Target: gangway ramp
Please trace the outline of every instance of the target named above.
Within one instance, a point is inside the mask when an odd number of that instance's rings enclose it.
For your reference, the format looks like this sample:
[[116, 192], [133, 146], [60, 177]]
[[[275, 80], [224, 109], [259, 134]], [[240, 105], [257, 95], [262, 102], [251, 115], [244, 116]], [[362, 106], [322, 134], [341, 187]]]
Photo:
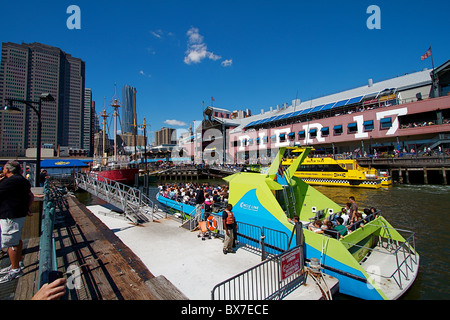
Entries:
[[118, 182], [101, 176], [95, 173], [92, 172], [88, 173], [75, 173], [75, 186], [86, 191], [112, 205], [119, 209], [114, 215], [118, 217], [124, 217], [136, 224], [140, 224], [165, 218], [167, 213], [159, 209], [157, 205], [151, 200], [140, 190]]

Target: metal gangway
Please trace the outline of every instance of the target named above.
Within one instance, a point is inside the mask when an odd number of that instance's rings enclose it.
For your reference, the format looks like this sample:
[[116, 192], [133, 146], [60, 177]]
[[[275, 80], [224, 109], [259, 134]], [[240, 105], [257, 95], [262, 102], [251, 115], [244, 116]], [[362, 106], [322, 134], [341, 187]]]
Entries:
[[136, 224], [141, 224], [147, 222], [156, 220], [167, 217], [167, 213], [159, 209], [157, 205], [151, 200], [140, 190], [118, 182], [101, 176], [93, 172], [88, 173], [76, 173], [74, 177], [76, 187], [84, 190], [114, 206], [121, 210], [123, 213], [122, 217], [124, 217]]

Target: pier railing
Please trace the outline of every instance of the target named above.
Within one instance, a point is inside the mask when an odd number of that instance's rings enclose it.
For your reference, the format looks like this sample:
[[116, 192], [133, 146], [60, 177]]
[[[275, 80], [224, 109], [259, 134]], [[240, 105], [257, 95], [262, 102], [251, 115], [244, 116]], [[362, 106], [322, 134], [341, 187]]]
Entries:
[[303, 245], [299, 245], [290, 250], [266, 260], [255, 266], [233, 277], [218, 284], [212, 289], [211, 296], [211, 300], [280, 300], [304, 283], [306, 279], [304, 268], [305, 263], [303, 251]]
[[53, 228], [57, 209], [62, 210], [65, 205], [64, 195], [58, 188], [54, 187], [50, 181], [46, 180], [43, 190], [44, 196], [43, 210], [41, 228], [41, 232], [39, 250], [39, 288], [45, 284], [50, 282], [50, 274], [57, 271], [57, 267], [55, 246]]

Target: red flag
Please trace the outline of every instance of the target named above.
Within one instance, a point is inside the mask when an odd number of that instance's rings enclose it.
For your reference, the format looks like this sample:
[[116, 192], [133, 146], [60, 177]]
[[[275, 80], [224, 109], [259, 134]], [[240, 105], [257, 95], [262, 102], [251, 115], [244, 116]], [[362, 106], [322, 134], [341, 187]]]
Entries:
[[422, 54], [421, 59], [422, 61], [426, 59], [432, 55], [431, 47], [430, 47], [427, 52], [423, 55]]
[[214, 97], [211, 97], [212, 101], [215, 101]]

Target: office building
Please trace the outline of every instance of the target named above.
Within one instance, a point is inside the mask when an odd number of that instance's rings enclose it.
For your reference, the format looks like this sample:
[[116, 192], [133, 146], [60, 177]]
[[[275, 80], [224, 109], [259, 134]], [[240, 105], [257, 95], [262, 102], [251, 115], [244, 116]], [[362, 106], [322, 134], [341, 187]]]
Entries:
[[164, 127], [159, 130], [155, 132], [155, 145], [157, 146], [167, 144], [175, 144], [177, 143], [176, 138], [176, 129], [168, 128]]
[[[3, 105], [6, 98], [33, 101], [38, 101], [41, 93], [49, 93], [55, 98], [55, 102], [43, 102], [41, 115], [42, 123], [42, 145], [53, 145], [55, 149], [59, 146], [65, 146], [78, 149], [83, 147], [84, 126], [85, 62], [78, 58], [75, 58], [58, 48], [38, 43], [24, 44], [9, 43], [2, 43], [0, 74], [0, 100]], [[22, 110], [21, 114], [0, 113], [0, 156], [11, 157], [24, 156], [27, 148], [37, 148], [37, 115], [32, 109], [21, 103], [13, 104]]]

